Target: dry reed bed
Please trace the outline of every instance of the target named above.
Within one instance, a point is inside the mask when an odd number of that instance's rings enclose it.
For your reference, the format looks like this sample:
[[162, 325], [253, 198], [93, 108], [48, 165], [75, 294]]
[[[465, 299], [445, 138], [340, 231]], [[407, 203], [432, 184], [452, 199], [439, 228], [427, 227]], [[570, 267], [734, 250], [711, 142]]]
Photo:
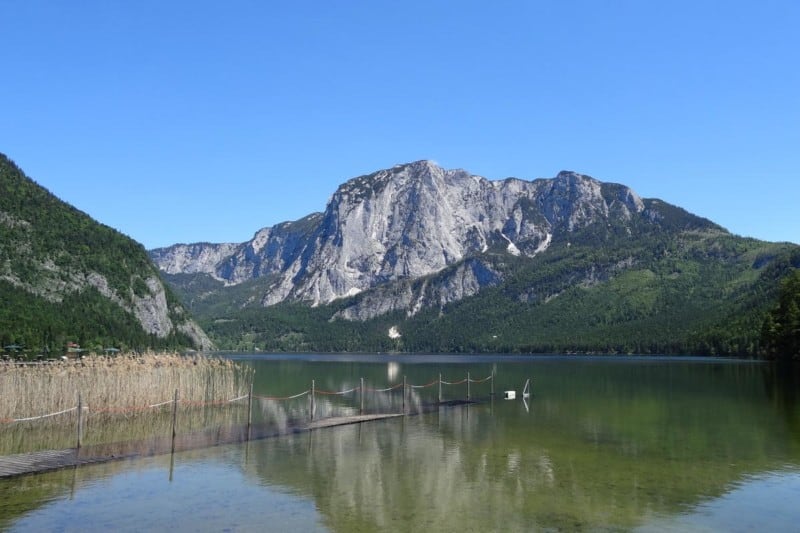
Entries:
[[77, 406], [79, 392], [89, 413], [127, 414], [148, 409], [151, 405], [172, 400], [177, 388], [182, 405], [199, 405], [212, 402], [223, 402], [247, 394], [252, 376], [251, 369], [225, 359], [197, 356], [188, 357], [177, 354], [161, 354], [149, 353], [142, 355], [121, 355], [113, 357], [91, 356], [78, 360], [31, 366], [0, 364], [0, 420], [6, 420], [38, 416], [70, 409]]
[[[153, 439], [170, 437], [172, 432], [172, 419], [171, 406], [167, 405], [160, 408], [137, 411], [135, 415], [126, 416], [89, 413], [83, 420], [82, 442], [84, 446], [135, 441], [146, 442]], [[64, 415], [35, 421], [4, 424], [0, 425], [0, 456], [44, 450], [65, 449], [75, 447], [77, 415], [74, 411]], [[208, 428], [233, 426], [246, 424], [248, 415], [246, 402], [236, 402], [204, 408], [180, 408], [177, 417], [177, 431], [180, 435], [201, 431]]]

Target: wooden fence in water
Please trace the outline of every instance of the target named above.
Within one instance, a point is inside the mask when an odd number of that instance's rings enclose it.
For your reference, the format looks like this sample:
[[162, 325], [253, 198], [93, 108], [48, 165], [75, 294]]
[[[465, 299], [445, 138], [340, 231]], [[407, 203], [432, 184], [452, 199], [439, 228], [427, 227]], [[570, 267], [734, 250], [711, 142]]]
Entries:
[[[455, 381], [442, 380], [442, 375], [428, 383], [416, 385], [408, 382], [404, 375], [402, 382], [385, 388], [369, 388], [361, 377], [358, 386], [339, 391], [320, 390], [312, 378], [309, 388], [301, 392], [285, 396], [267, 396], [254, 394], [252, 382], [248, 394], [235, 398], [204, 402], [189, 402], [180, 400], [180, 391], [176, 389], [172, 399], [146, 406], [119, 408], [94, 408], [84, 405], [79, 394], [76, 406], [59, 412], [27, 417], [0, 420], [0, 432], [6, 431], [10, 426], [27, 425], [75, 413], [74, 429], [74, 447], [60, 450], [49, 450], [0, 456], [0, 478], [10, 477], [87, 464], [136, 457], [141, 457], [253, 440], [330, 427], [422, 413], [433, 408], [476, 402], [471, 386], [490, 382], [489, 398], [494, 396], [494, 373], [482, 379], [473, 379], [468, 371], [465, 378]], [[116, 424], [114, 416], [127, 418], [149, 412], [163, 413], [166, 409], [170, 410], [169, 434], [154, 434], [145, 439], [140, 438], [115, 442], [85, 445], [85, 422], [90, 413], [113, 415], [102, 424]], [[246, 407], [246, 417], [237, 424], [224, 424], [181, 432], [181, 414], [219, 406]], [[263, 408], [304, 398], [308, 398], [305, 406], [291, 411], [282, 411], [284, 420], [282, 424], [253, 423], [253, 406], [258, 404]], [[343, 410], [327, 409], [329, 416], [318, 416], [320, 398], [338, 397], [350, 401], [351, 405], [345, 405]], [[394, 394], [402, 394], [402, 400], [389, 402], [371, 406], [367, 404], [367, 395]], [[466, 397], [444, 399], [444, 387], [466, 385]], [[433, 402], [420, 402], [416, 391], [438, 386], [437, 400]], [[396, 403], [400, 409], [392, 408]]]

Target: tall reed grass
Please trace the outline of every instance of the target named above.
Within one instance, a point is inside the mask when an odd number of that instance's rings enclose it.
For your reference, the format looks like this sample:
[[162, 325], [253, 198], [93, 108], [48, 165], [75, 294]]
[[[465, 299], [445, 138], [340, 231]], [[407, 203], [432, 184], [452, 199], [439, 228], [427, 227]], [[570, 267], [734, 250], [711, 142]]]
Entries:
[[[172, 405], [166, 405], [160, 408], [137, 411], [133, 414], [88, 413], [84, 415], [82, 442], [83, 446], [139, 441], [146, 447], [150, 441], [171, 437], [172, 428]], [[34, 421], [0, 424], [0, 456], [45, 450], [64, 449], [75, 447], [77, 415], [75, 411], [64, 415]], [[213, 428], [220, 428], [246, 424], [248, 418], [247, 401], [202, 407], [179, 405], [177, 420], [178, 435], [183, 435]]]
[[128, 414], [147, 409], [152, 405], [172, 400], [176, 388], [183, 404], [198, 405], [229, 400], [247, 394], [252, 376], [252, 369], [225, 359], [197, 356], [189, 357], [176, 354], [161, 354], [150, 353], [142, 355], [123, 355], [112, 357], [92, 356], [81, 359], [34, 366], [24, 366], [0, 363], [0, 421], [44, 415], [77, 407], [78, 393], [89, 413]]

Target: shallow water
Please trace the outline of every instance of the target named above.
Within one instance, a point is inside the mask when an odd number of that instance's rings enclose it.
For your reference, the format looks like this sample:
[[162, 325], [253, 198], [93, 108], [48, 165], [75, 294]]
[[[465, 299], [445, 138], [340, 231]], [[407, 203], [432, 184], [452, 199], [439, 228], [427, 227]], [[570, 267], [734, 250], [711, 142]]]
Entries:
[[[482, 403], [440, 408], [414, 416], [321, 430], [246, 443], [0, 481], [0, 527], [14, 531], [158, 530], [305, 531], [504, 531], [555, 530], [792, 531], [800, 515], [800, 400], [796, 376], [781, 377], [771, 366], [760, 363], [690, 359], [575, 358], [571, 357], [469, 358], [303, 356], [246, 358], [256, 369], [255, 394], [263, 396], [288, 396], [308, 389], [313, 378], [317, 391], [339, 391], [358, 386], [362, 377], [369, 390], [407, 381], [418, 386], [443, 379], [454, 383], [469, 375], [477, 380], [496, 372], [496, 391], [520, 390], [526, 378], [533, 378], [533, 396], [527, 401], [489, 400], [490, 381], [471, 384], [470, 394]], [[308, 416], [308, 398], [283, 401], [258, 400], [253, 407], [258, 422], [283, 423]], [[317, 416], [351, 414], [361, 409], [358, 393], [340, 396], [317, 395]], [[402, 408], [402, 394], [367, 392], [365, 410], [390, 411]], [[406, 401], [412, 411], [437, 399], [438, 386], [414, 389]], [[444, 399], [465, 398], [466, 385], [444, 386]]]

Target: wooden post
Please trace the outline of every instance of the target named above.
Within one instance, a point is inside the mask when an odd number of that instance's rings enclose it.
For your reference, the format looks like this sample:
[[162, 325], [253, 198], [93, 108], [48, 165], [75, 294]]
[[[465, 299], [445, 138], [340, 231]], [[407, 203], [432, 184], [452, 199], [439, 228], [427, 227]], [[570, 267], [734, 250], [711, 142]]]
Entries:
[[169, 477], [169, 483], [173, 482], [174, 474], [174, 445], [170, 456]]
[[407, 386], [407, 382], [406, 375], [404, 375], [403, 378], [403, 402], [402, 400], [403, 413], [406, 413], [406, 404]]
[[467, 400], [468, 402], [471, 398], [471, 392], [470, 385], [471, 381], [470, 377], [470, 373], [468, 371], [467, 376]]
[[311, 399], [310, 418], [313, 422], [315, 410], [315, 381], [316, 380], [312, 379], [311, 388]]
[[360, 378], [360, 414], [363, 414], [364, 408], [364, 377]]
[[248, 398], [248, 407], [247, 430], [247, 440], [249, 441], [251, 436], [252, 414], [253, 385], [253, 382], [251, 381]]
[[83, 432], [82, 424], [83, 426], [82, 410], [83, 410], [81, 393], [79, 391], [78, 396], [77, 417], [77, 441], [76, 448], [80, 449], [82, 444], [82, 430]]
[[173, 452], [174, 450], [174, 442], [176, 435], [176, 429], [177, 413], [179, 394], [177, 387], [174, 392], [173, 410], [172, 417], [172, 430]]
[[441, 373], [439, 373], [438, 393], [438, 401], [441, 405], [442, 401], [442, 382]]

